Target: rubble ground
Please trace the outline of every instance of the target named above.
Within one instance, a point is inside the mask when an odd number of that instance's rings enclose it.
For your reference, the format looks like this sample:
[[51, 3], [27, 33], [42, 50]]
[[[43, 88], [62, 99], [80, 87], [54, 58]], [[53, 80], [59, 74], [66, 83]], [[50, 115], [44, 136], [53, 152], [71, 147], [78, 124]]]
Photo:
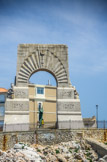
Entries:
[[0, 150], [0, 162], [107, 162], [107, 155], [106, 155], [102, 158], [99, 159], [97, 153], [93, 150], [89, 144], [88, 145], [84, 139], [77, 139], [67, 142], [62, 142], [58, 144], [52, 145], [41, 145], [33, 144], [29, 146], [23, 143], [19, 143], [15, 144], [13, 148], [5, 152], [5, 151]]

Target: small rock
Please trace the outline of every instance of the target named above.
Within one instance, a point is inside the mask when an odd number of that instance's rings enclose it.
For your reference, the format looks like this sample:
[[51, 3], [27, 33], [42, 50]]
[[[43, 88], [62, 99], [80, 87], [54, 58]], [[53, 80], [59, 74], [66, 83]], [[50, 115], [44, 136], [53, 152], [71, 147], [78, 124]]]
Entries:
[[103, 158], [106, 162], [107, 160], [107, 156], [106, 154]]
[[18, 143], [19, 144], [15, 144], [14, 146], [14, 149], [22, 149], [23, 145]]
[[107, 162], [102, 158], [100, 158], [98, 162]]
[[67, 162], [67, 161], [60, 153], [58, 156], [57, 154], [57, 159], [61, 162]]
[[50, 155], [48, 155], [49, 161], [53, 162], [57, 161], [57, 160], [56, 156], [52, 155], [48, 154]]
[[65, 146], [65, 149], [64, 147], [62, 151], [65, 153], [69, 152], [68, 151], [68, 150]]
[[68, 160], [71, 156], [70, 152], [69, 154], [68, 152], [67, 155], [66, 153], [64, 157]]
[[79, 160], [82, 160], [81, 154], [77, 153], [76, 152], [75, 158]]

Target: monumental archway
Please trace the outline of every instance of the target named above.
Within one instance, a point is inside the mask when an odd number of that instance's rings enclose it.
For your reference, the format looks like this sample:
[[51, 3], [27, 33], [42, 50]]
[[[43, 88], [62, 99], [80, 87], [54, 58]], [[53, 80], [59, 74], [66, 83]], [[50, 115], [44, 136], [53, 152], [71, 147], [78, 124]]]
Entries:
[[70, 121], [68, 120], [74, 121], [74, 120], [78, 121], [82, 120], [80, 106], [80, 102], [78, 94], [76, 90], [71, 84], [69, 79], [68, 60], [68, 50], [66, 45], [51, 45], [31, 44], [21, 44], [18, 46], [17, 63], [16, 84], [13, 88], [14, 92], [14, 98], [15, 99], [11, 100], [8, 99], [6, 105], [6, 110], [5, 123], [13, 123], [10, 116], [11, 114], [16, 119], [15, 123], [21, 122], [25, 123], [29, 123], [29, 110], [28, 85], [30, 76], [34, 73], [41, 70], [47, 71], [51, 73], [55, 78], [57, 82], [57, 118], [59, 125], [60, 128], [66, 128], [68, 127], [65, 121]]
[[[19, 53], [18, 58], [17, 78], [17, 86], [26, 86], [28, 85], [28, 81], [30, 76], [37, 71], [42, 70], [48, 71], [49, 72], [53, 74], [56, 79], [58, 84], [58, 86], [69, 86], [69, 83], [68, 66], [67, 52], [67, 47], [63, 45], [56, 45], [55, 48], [56, 48], [55, 53], [52, 49], [52, 45], [48, 45], [45, 47], [44, 47], [41, 45], [29, 45], [23, 46], [19, 46], [19, 51], [24, 48], [25, 50], [22, 55], [22, 52], [17, 52]], [[28, 46], [29, 46], [29, 52], [25, 53], [28, 48]], [[32, 49], [32, 53], [30, 49], [30, 47]], [[63, 51], [63, 48], [66, 49], [66, 50]], [[34, 51], [34, 47], [36, 48]], [[40, 47], [42, 48], [37, 48]], [[62, 48], [62, 52], [61, 50]], [[63, 53], [64, 52], [66, 53]], [[23, 57], [24, 56], [26, 57]]]

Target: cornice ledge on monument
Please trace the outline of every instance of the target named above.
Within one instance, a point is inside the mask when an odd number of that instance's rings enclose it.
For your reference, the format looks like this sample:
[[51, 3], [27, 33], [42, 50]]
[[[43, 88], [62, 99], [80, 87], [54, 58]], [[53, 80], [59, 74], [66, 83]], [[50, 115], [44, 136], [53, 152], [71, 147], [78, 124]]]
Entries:
[[51, 47], [54, 48], [52, 47], [60, 48], [58, 47], [62, 48], [60, 47], [64, 48], [68, 48], [67, 45], [63, 44], [19, 44], [18, 47], [26, 48], [33, 47], [44, 47], [42, 48], [47, 47], [45, 48], [50, 47]]

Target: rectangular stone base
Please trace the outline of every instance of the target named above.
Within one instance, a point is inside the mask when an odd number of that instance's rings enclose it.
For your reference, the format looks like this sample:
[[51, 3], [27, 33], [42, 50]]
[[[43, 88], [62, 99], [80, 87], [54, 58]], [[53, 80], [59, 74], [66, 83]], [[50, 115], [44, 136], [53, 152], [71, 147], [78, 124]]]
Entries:
[[84, 128], [84, 126], [81, 114], [80, 112], [76, 113], [78, 112], [75, 113], [75, 112], [70, 113], [72, 112], [59, 112], [58, 115], [58, 128], [61, 129], [80, 129]]
[[70, 120], [65, 122], [63, 121], [59, 121], [58, 124], [58, 128], [61, 129], [83, 129], [84, 127], [84, 125], [82, 121], [72, 121]]
[[4, 122], [5, 120], [3, 130], [5, 132], [10, 131], [8, 132], [13, 131], [28, 131], [29, 129], [29, 114], [25, 115], [26, 114], [22, 115], [11, 114], [5, 115], [5, 119]]
[[[28, 131], [29, 129], [29, 100], [28, 98], [17, 98], [11, 99], [7, 98], [6, 100], [5, 113], [4, 122], [4, 126], [3, 131]], [[21, 89], [16, 89], [18, 90], [14, 92], [17, 94], [14, 94], [18, 97], [18, 93], [19, 95], [21, 91], [18, 91]], [[20, 94], [22, 94], [25, 92], [23, 91], [24, 92]], [[25, 88], [24, 90], [26, 90]]]

